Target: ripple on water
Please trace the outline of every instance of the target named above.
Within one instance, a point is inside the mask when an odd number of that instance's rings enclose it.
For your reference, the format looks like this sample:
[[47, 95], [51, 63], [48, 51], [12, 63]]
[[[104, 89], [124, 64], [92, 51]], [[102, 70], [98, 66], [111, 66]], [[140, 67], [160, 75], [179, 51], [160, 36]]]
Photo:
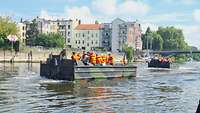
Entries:
[[120, 79], [104, 80], [82, 81], [71, 82], [50, 80], [40, 77], [38, 70], [38, 65], [33, 65], [32, 68], [28, 68], [28, 65], [18, 64], [13, 65], [15, 66], [6, 65], [6, 67], [0, 64], [0, 112], [14, 112], [18, 113], [27, 112], [33, 113], [42, 112], [52, 112], [59, 113], [74, 112], [83, 113], [100, 112], [125, 113], [123, 112], [132, 113], [174, 113], [195, 112], [198, 102], [200, 91], [199, 85], [200, 85], [199, 67], [197, 65], [193, 64], [194, 69], [184, 68], [190, 66], [190, 64], [183, 64], [182, 68], [178, 68], [178, 66], [173, 69], [167, 70], [155, 70], [149, 69], [144, 66], [139, 67], [138, 72], [138, 76], [134, 78], [130, 79]]

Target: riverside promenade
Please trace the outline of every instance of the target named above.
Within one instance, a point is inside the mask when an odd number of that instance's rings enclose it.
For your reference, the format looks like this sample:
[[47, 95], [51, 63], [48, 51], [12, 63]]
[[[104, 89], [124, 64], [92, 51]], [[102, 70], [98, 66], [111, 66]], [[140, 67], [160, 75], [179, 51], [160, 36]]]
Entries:
[[[35, 50], [23, 51], [19, 52], [16, 55], [15, 52], [10, 52], [12, 51], [6, 50], [7, 51], [0, 50], [0, 62], [10, 62], [12, 61], [14, 63], [26, 63], [30, 62], [35, 63], [39, 63], [41, 61], [45, 61], [46, 59], [47, 58], [48, 58], [50, 53], [52, 52], [54, 54], [59, 54], [60, 51], [43, 50]], [[32, 58], [27, 54], [30, 53], [30, 51], [32, 51]]]
[[[6, 50], [7, 51], [0, 50], [0, 63], [6, 62], [7, 63], [11, 63], [9, 62], [16, 63], [30, 63], [28, 62], [36, 63], [40, 63], [40, 61], [46, 61], [46, 60], [49, 56], [50, 52], [51, 53], [55, 55], [59, 54], [62, 49], [48, 49], [50, 50], [46, 49], [36, 49], [35, 48], [31, 49], [23, 50], [19, 52], [16, 55], [15, 52], [10, 52], [12, 51]], [[67, 50], [66, 52], [68, 60], [69, 58], [70, 60], [72, 53], [72, 51], [76, 51], [74, 52], [78, 53], [82, 54], [82, 51], [78, 50], [80, 51], [74, 50]], [[112, 53], [115, 59], [115, 62], [119, 63], [122, 58], [123, 54], [114, 54]], [[32, 59], [29, 57], [28, 52], [29, 54], [31, 50], [32, 52]], [[104, 54], [108, 54], [106, 51], [105, 53], [101, 53]]]

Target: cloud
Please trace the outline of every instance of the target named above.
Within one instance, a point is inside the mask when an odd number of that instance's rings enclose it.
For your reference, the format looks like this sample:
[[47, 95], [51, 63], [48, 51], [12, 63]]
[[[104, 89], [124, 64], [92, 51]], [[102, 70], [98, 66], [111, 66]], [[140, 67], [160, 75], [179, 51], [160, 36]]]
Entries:
[[180, 22], [180, 23], [188, 21], [188, 18], [187, 17], [191, 15], [186, 13], [172, 12], [172, 13], [168, 13], [164, 14], [165, 13], [154, 15], [147, 18], [149, 19], [145, 21], [147, 21], [157, 23], [161, 22], [162, 23], [167, 22], [171, 22], [169, 23], [174, 22]]
[[198, 47], [200, 50], [200, 39], [199, 41], [200, 37], [199, 34], [200, 30], [200, 26], [194, 25], [176, 25], [176, 27], [182, 29], [183, 31], [183, 33], [185, 37], [186, 43], [187, 41], [189, 45]]
[[128, 0], [126, 0], [126, 1], [119, 5], [118, 7], [118, 11], [117, 13], [119, 12], [120, 14], [125, 15], [143, 15], [147, 14], [150, 8], [148, 5], [138, 1]]
[[89, 7], [85, 6], [80, 6], [82, 7], [66, 7], [65, 10], [65, 14], [68, 19], [80, 19], [84, 22], [90, 23], [95, 21], [96, 18], [93, 16], [92, 15], [90, 10]]
[[194, 10], [193, 14], [194, 18], [197, 22], [200, 22], [200, 9], [195, 9], [197, 10]]
[[158, 25], [148, 22], [141, 22], [142, 32], [142, 34], [143, 32], [144, 34], [149, 26], [151, 30], [154, 31], [158, 30]]
[[171, 4], [172, 3], [176, 3], [174, 2], [179, 3], [177, 2], [181, 3], [180, 2], [186, 5], [191, 5], [195, 3], [195, 0], [162, 0], [164, 1]]
[[136, 16], [140, 15], [144, 15], [148, 13], [150, 9], [150, 8], [151, 7], [146, 4], [142, 2], [134, 0], [125, 0], [121, 2], [118, 1], [120, 0], [94, 0], [93, 3], [92, 1], [93, 9], [97, 12], [101, 14], [111, 16], [109, 17], [116, 16], [127, 16], [131, 15], [129, 16], [138, 15]]
[[111, 15], [115, 14], [115, 12], [117, 8], [117, 0], [93, 0], [92, 5], [93, 9], [97, 11], [99, 13], [107, 15]]

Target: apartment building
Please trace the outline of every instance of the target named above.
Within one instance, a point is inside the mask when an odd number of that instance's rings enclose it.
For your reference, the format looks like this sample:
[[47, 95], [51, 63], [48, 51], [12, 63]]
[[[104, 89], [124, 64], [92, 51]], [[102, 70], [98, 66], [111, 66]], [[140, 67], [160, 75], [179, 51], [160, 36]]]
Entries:
[[111, 49], [112, 47], [112, 52], [117, 52], [122, 51], [123, 45], [127, 44], [128, 45], [132, 47], [136, 50], [142, 50], [142, 46], [141, 33], [142, 32], [140, 24], [135, 21], [136, 22], [126, 22], [118, 18], [116, 19], [112, 22], [112, 39], [111, 41], [112, 45]]
[[67, 46], [67, 47], [71, 48], [72, 47], [73, 39], [74, 30], [81, 22], [82, 21], [75, 19], [77, 20], [67, 20], [61, 19], [63, 20], [57, 20], [58, 22], [58, 33], [60, 33], [64, 38], [65, 36], [65, 42]]
[[86, 50], [88, 51], [92, 49], [93, 48], [98, 47], [102, 47], [102, 25], [100, 24], [79, 24], [75, 29], [75, 34], [73, 40], [74, 38], [73, 43], [73, 48], [76, 48]]
[[106, 49], [107, 51], [111, 51], [111, 46], [112, 32], [112, 24], [110, 23], [103, 23], [102, 26], [102, 47]]
[[19, 34], [19, 40], [24, 46], [26, 43], [26, 24], [22, 22], [21, 22], [17, 24], [19, 31], [18, 36]]

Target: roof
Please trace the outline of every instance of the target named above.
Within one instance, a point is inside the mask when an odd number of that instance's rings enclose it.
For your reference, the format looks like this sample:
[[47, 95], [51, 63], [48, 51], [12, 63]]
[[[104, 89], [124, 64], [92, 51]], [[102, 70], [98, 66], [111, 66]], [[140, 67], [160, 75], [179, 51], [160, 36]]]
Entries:
[[98, 30], [102, 28], [102, 25], [100, 24], [81, 24], [79, 25], [74, 29], [79, 30]]

